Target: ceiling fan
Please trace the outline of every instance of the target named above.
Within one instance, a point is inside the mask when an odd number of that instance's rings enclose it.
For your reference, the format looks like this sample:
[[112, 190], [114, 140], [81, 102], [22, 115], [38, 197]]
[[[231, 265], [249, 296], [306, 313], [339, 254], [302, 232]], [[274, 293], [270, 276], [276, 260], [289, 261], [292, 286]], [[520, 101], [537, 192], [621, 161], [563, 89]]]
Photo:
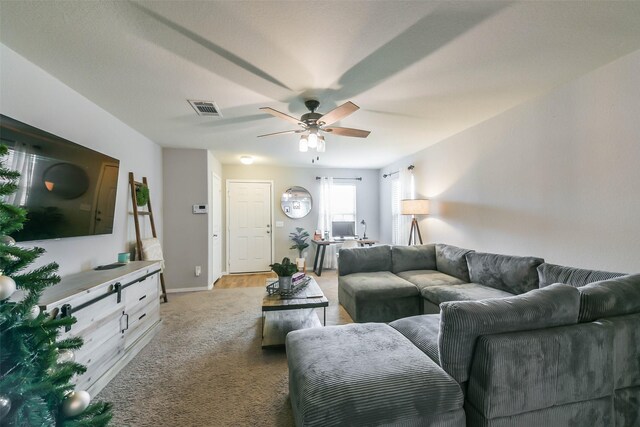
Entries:
[[318, 100], [311, 99], [305, 101], [305, 105], [310, 112], [302, 115], [300, 119], [291, 116], [269, 107], [262, 107], [260, 109], [274, 116], [296, 124], [302, 127], [301, 129], [291, 130], [261, 135], [258, 137], [262, 137], [287, 134], [301, 134], [299, 147], [300, 151], [305, 152], [310, 148], [315, 148], [319, 152], [325, 152], [325, 144], [324, 137], [321, 133], [335, 134], [341, 136], [365, 138], [370, 134], [370, 131], [350, 128], [331, 126], [330, 125], [344, 118], [358, 110], [358, 106], [349, 101], [324, 114], [317, 113], [316, 110], [320, 104]]

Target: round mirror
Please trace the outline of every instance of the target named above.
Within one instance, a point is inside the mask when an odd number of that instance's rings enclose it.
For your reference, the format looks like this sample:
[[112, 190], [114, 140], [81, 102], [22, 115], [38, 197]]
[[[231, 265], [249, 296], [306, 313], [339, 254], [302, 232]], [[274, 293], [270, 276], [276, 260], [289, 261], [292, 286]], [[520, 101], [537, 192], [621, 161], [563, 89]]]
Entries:
[[77, 198], [85, 194], [89, 187], [89, 178], [86, 172], [77, 165], [69, 163], [58, 163], [51, 166], [44, 172], [43, 177], [44, 184], [47, 190], [58, 197], [69, 200]]
[[281, 201], [281, 207], [285, 215], [290, 218], [297, 219], [305, 217], [311, 211], [312, 205], [312, 198], [309, 192], [304, 187], [295, 186], [288, 189], [282, 194]]

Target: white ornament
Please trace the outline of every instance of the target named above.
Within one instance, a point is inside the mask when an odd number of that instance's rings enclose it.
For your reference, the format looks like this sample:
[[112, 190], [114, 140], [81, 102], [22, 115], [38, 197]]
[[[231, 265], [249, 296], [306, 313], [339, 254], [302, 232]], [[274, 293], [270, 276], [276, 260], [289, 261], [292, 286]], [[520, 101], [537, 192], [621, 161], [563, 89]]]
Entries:
[[0, 236], [0, 243], [2, 243], [8, 246], [14, 246], [16, 243], [15, 239], [10, 236], [4, 235], [5, 236]]
[[11, 408], [11, 403], [10, 399], [6, 396], [4, 395], [0, 395], [0, 420], [2, 420], [9, 412]]
[[88, 392], [82, 390], [80, 391], [75, 391], [68, 393], [64, 400], [62, 408], [63, 414], [67, 417], [73, 417], [79, 415], [84, 412], [89, 405], [91, 400], [91, 398]]
[[60, 363], [71, 362], [75, 360], [75, 355], [73, 351], [69, 349], [59, 349], [58, 352], [57, 363]]
[[4, 300], [8, 298], [15, 292], [16, 288], [15, 282], [12, 278], [8, 276], [0, 275], [0, 300]]
[[32, 320], [35, 320], [40, 314], [40, 307], [39, 307], [36, 305], [34, 305], [29, 311], [29, 313], [27, 313], [27, 317]]

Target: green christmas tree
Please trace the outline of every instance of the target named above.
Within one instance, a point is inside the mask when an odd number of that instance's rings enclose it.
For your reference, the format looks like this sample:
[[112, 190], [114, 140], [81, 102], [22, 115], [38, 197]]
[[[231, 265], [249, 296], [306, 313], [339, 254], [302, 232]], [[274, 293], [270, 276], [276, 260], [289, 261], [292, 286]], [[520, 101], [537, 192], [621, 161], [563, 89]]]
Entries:
[[[0, 426], [63, 426], [68, 427], [85, 426], [98, 427], [107, 425], [112, 417], [111, 405], [104, 402], [89, 404], [90, 396], [84, 391], [75, 391], [71, 380], [73, 376], [85, 372], [85, 367], [73, 361], [73, 350], [82, 347], [82, 339], [76, 338], [58, 339], [62, 328], [76, 322], [73, 317], [60, 317], [56, 312], [42, 313], [37, 305], [43, 291], [61, 280], [56, 274], [59, 265], [53, 263], [28, 271], [24, 270], [45, 251], [40, 248], [26, 248], [16, 245], [10, 234], [21, 229], [26, 218], [26, 210], [4, 202], [7, 197], [15, 192], [20, 174], [5, 167], [4, 160], [8, 152], [7, 146], [0, 146], [0, 242]], [[12, 296], [16, 290], [20, 293]]]

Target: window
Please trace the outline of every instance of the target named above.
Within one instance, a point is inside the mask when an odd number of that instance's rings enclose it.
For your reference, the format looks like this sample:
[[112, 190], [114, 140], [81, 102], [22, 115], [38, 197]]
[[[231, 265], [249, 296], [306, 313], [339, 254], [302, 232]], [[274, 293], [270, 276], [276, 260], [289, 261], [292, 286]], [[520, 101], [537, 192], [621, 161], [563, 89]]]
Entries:
[[392, 231], [391, 229], [392, 243], [395, 244], [401, 244], [400, 228], [401, 216], [400, 214], [401, 210], [401, 193], [400, 180], [398, 176], [395, 176], [391, 181], [391, 200], [392, 222]]
[[355, 184], [334, 184], [331, 194], [331, 221], [356, 221], [356, 188]]

